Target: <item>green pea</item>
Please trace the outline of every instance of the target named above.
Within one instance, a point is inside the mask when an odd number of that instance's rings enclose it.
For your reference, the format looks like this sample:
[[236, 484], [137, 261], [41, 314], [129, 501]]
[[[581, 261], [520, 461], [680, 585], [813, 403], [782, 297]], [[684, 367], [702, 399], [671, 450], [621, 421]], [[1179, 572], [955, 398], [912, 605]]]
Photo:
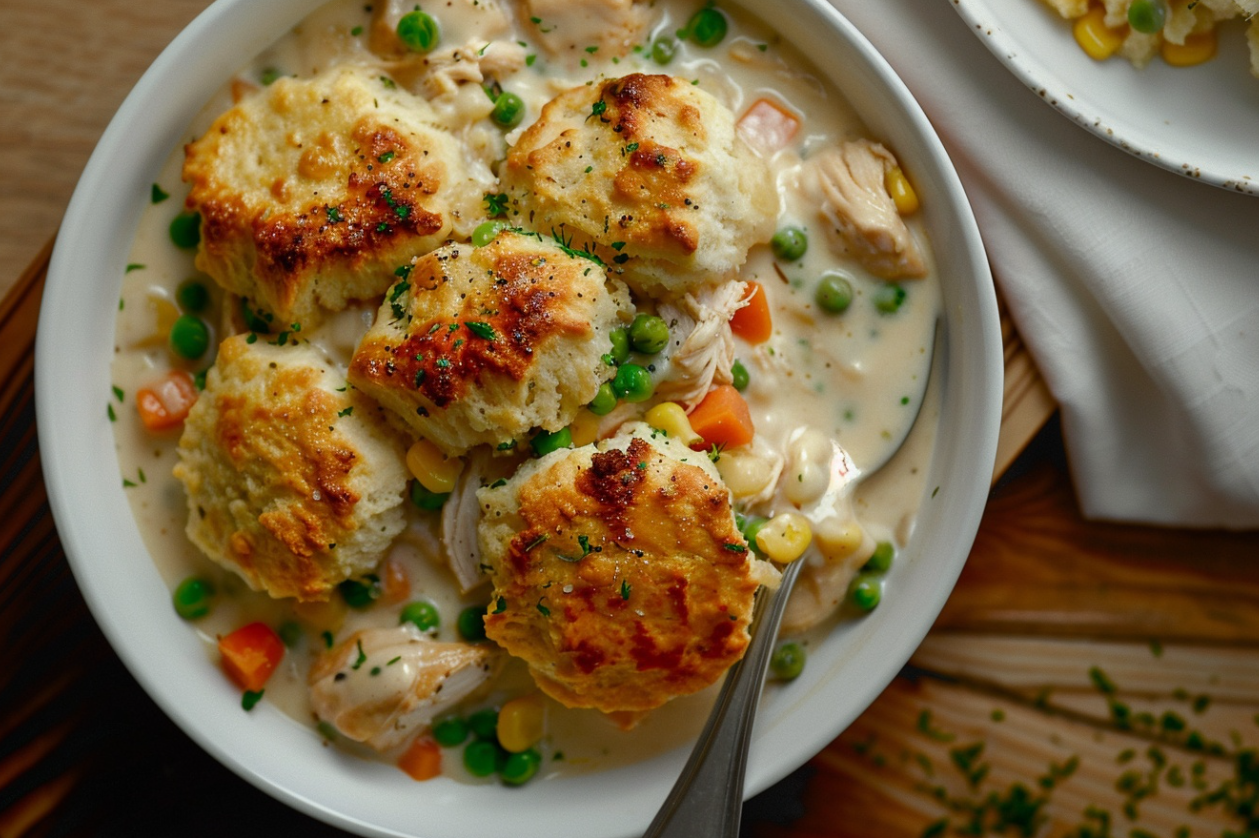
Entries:
[[603, 382], [600, 386], [594, 399], [589, 403], [588, 408], [594, 414], [600, 416], [606, 415], [612, 411], [617, 406], [618, 400], [612, 385], [610, 382]]
[[799, 642], [787, 641], [778, 646], [771, 658], [770, 667], [774, 677], [780, 680], [793, 680], [801, 674], [806, 662], [806, 652]]
[[459, 635], [464, 639], [470, 642], [480, 642], [486, 640], [486, 636], [484, 624], [485, 610], [484, 606], [470, 606], [463, 609], [457, 617], [457, 627]]
[[169, 235], [174, 244], [183, 249], [193, 249], [200, 243], [200, 214], [195, 212], [184, 212], [177, 215], [171, 222], [169, 228]]
[[450, 493], [439, 493], [433, 492], [424, 487], [419, 481], [415, 480], [411, 482], [410, 493], [410, 499], [415, 506], [425, 511], [435, 511], [441, 509], [450, 496]]
[[850, 599], [855, 606], [864, 611], [871, 611], [880, 603], [882, 594], [882, 581], [877, 574], [863, 573], [856, 577], [850, 587]]
[[624, 328], [617, 328], [612, 330], [609, 336], [612, 346], [611, 356], [615, 364], [619, 365], [624, 363], [628, 360], [630, 348], [630, 339], [628, 330]]
[[185, 620], [197, 620], [207, 615], [211, 609], [213, 598], [215, 591], [214, 586], [207, 580], [195, 576], [184, 579], [176, 588], [172, 595], [173, 605], [178, 615]]
[[338, 589], [347, 605], [357, 610], [362, 610], [372, 605], [381, 594], [380, 578], [375, 574], [369, 574], [359, 579], [347, 579], [338, 585]]
[[188, 279], [179, 285], [175, 294], [176, 302], [185, 312], [200, 313], [209, 305], [209, 291], [205, 284], [195, 279]]
[[467, 722], [458, 716], [447, 716], [435, 720], [432, 726], [432, 732], [435, 742], [444, 747], [453, 747], [463, 743], [468, 738], [469, 730]]
[[656, 315], [638, 314], [633, 321], [629, 329], [629, 336], [631, 345], [635, 351], [645, 354], [657, 354], [667, 346], [670, 337], [668, 326], [663, 319]]
[[724, 15], [714, 8], [709, 7], [700, 10], [693, 15], [688, 22], [686, 30], [690, 39], [699, 46], [708, 47], [713, 47], [722, 41], [727, 33], [728, 25]]
[[815, 293], [815, 298], [818, 305], [824, 311], [835, 314], [844, 313], [852, 303], [853, 291], [850, 281], [840, 273], [828, 272], [821, 277]]
[[479, 739], [489, 741], [496, 741], [497, 733], [498, 711], [491, 707], [474, 711], [467, 719], [469, 729]]
[[405, 605], [400, 613], [399, 624], [411, 623], [424, 632], [436, 631], [440, 625], [440, 614], [436, 606], [426, 600], [418, 600]]
[[304, 634], [303, 630], [300, 624], [291, 620], [283, 623], [277, 628], [277, 634], [287, 648], [292, 648], [299, 643]]
[[619, 367], [613, 381], [612, 386], [617, 396], [631, 402], [637, 403], [650, 399], [654, 392], [654, 385], [649, 372], [643, 367], [636, 364], [626, 363]]
[[499, 770], [500, 776], [504, 783], [515, 786], [523, 784], [537, 774], [541, 764], [541, 754], [536, 748], [530, 748], [518, 753], [509, 753]]
[[194, 360], [204, 355], [209, 346], [210, 340], [209, 329], [205, 322], [196, 316], [185, 314], [177, 318], [171, 328], [169, 335], [169, 343], [171, 348], [176, 354], [185, 359]]
[[897, 312], [905, 300], [906, 292], [898, 283], [882, 283], [874, 295], [874, 305], [881, 314], [893, 314]]
[[530, 444], [536, 456], [541, 457], [554, 451], [572, 447], [573, 443], [571, 430], [566, 427], [554, 432], [541, 431], [532, 438]]
[[749, 386], [750, 380], [750, 376], [748, 371], [744, 365], [740, 361], [736, 359], [733, 364], [731, 369], [732, 383], [736, 390], [742, 392]]
[[426, 53], [432, 50], [439, 41], [440, 35], [437, 23], [430, 15], [417, 9], [402, 16], [397, 24], [396, 33], [399, 38], [408, 49], [415, 52]]
[[676, 43], [673, 39], [666, 37], [660, 37], [652, 44], [650, 53], [652, 60], [661, 65], [666, 65], [671, 62], [676, 53]]
[[463, 758], [464, 764], [469, 773], [478, 777], [486, 777], [491, 775], [496, 771], [500, 756], [501, 747], [496, 742], [479, 740], [468, 743], [463, 752]]
[[874, 552], [864, 565], [862, 570], [880, 573], [886, 573], [890, 568], [893, 561], [895, 550], [891, 542], [880, 540], [877, 544]]
[[1166, 3], [1161, 0], [1133, 0], [1128, 10], [1128, 22], [1132, 29], [1145, 34], [1154, 34], [1160, 32], [1166, 23], [1167, 13]]
[[524, 101], [517, 95], [510, 92], [503, 92], [497, 98], [490, 115], [492, 121], [501, 127], [510, 128], [514, 127], [520, 123], [524, 114]]
[[796, 227], [785, 227], [775, 233], [771, 240], [771, 248], [776, 257], [784, 261], [796, 261], [803, 257], [807, 251], [808, 243], [806, 232]]
[[764, 554], [757, 544], [756, 538], [758, 533], [768, 521], [768, 519], [760, 516], [751, 516], [743, 518], [740, 524], [739, 529], [744, 538], [755, 552], [759, 554]]
[[511, 226], [509, 222], [502, 220], [491, 220], [483, 223], [474, 229], [471, 238], [473, 245], [477, 247], [484, 247], [494, 240], [502, 230]]
[[241, 314], [246, 327], [250, 331], [261, 334], [267, 334], [270, 330], [270, 323], [273, 318], [271, 314], [260, 309], [256, 309], [242, 296], [241, 301]]

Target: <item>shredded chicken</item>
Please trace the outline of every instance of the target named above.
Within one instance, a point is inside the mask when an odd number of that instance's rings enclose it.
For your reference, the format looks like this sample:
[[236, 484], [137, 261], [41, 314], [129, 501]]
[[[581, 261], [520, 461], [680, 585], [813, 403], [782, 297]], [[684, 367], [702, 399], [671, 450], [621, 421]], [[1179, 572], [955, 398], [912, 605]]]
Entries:
[[476, 494], [482, 486], [492, 482], [491, 473], [497, 474], [500, 470], [494, 468], [494, 458], [483, 450], [479, 449], [470, 454], [454, 490], [443, 506], [441, 518], [441, 538], [450, 567], [462, 591], [466, 593], [487, 580], [481, 568], [481, 555], [477, 537], [480, 509]]
[[644, 42], [646, 15], [649, 4], [632, 0], [527, 0], [522, 6], [523, 16], [529, 23], [535, 40], [553, 57], [568, 55], [580, 56], [587, 47], [597, 47], [601, 55], [609, 54], [624, 57], [634, 45]]
[[503, 40], [490, 42], [480, 39], [473, 39], [462, 45], [437, 50], [427, 56], [427, 71], [421, 81], [424, 93], [431, 99], [455, 94], [461, 86], [470, 83], [480, 85], [488, 79], [501, 80], [521, 69], [525, 64], [526, 49], [515, 41]]
[[658, 313], [669, 326], [671, 335], [668, 371], [664, 379], [658, 383], [656, 392], [664, 398], [681, 403], [689, 411], [705, 396], [713, 384], [730, 383], [735, 347], [729, 322], [734, 313], [745, 305], [746, 283], [731, 281], [686, 294], [680, 302], [661, 304]]
[[805, 176], [817, 183], [822, 196], [821, 213], [835, 235], [833, 242], [841, 251], [857, 258], [868, 271], [884, 279], [925, 276], [926, 267], [921, 253], [885, 186], [885, 174], [897, 165], [895, 157], [880, 144], [861, 139], [822, 151], [809, 162], [814, 171]]
[[363, 630], [356, 633], [314, 662], [308, 677], [312, 707], [319, 718], [333, 725], [344, 736], [383, 752], [401, 746], [429, 725], [434, 716], [447, 710], [485, 683], [497, 667], [498, 653], [489, 645], [438, 642], [426, 638], [409, 624], [392, 628]]

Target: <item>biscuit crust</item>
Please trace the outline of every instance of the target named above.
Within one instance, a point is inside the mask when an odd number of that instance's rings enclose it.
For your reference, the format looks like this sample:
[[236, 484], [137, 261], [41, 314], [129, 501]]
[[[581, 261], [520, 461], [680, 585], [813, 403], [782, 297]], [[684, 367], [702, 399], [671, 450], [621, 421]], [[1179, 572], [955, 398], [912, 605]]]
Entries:
[[344, 380], [309, 347], [250, 344], [244, 335], [226, 339], [184, 427], [175, 474], [187, 490], [189, 508], [188, 537], [211, 558], [242, 576], [254, 589], [303, 601], [325, 599], [337, 583], [372, 570], [404, 523], [402, 509], [406, 478], [400, 446], [369, 402], [344, 389]]
[[555, 453], [522, 469], [506, 486], [479, 491], [484, 515], [481, 532], [482, 555], [491, 564], [494, 589], [485, 623], [487, 635], [528, 664], [539, 687], [566, 706], [592, 708], [615, 714], [638, 714], [714, 683], [745, 652], [757, 578], [753, 559], [734, 521], [728, 489], [708, 467], [707, 457], [667, 438], [650, 440], [650, 428], [599, 445]]
[[637, 290], [657, 296], [720, 281], [742, 265], [752, 244], [769, 241], [779, 205], [767, 164], [738, 137], [732, 113], [712, 96], [686, 81], [671, 76], [634, 74], [597, 85], [576, 87], [550, 101], [509, 152], [502, 170], [503, 183], [516, 202], [522, 222], [539, 230], [574, 235], [602, 245], [610, 262], [623, 255], [625, 279]]
[[281, 79], [222, 114], [203, 136], [186, 147], [183, 177], [191, 185], [186, 207], [200, 213], [202, 237], [196, 265], [229, 291], [247, 297], [285, 323], [318, 321], [322, 310], [339, 310], [351, 301], [379, 296], [395, 279], [394, 269], [445, 241], [455, 220], [475, 205], [478, 191], [465, 174], [460, 149], [451, 134], [437, 127], [428, 103], [362, 70], [342, 68], [307, 80]]
[[451, 243], [416, 261], [408, 277], [390, 291], [351, 361], [349, 376], [354, 385], [396, 413], [416, 433], [432, 440], [449, 453], [461, 453], [478, 444], [511, 445], [538, 427], [553, 431], [566, 426], [615, 370], [602, 359], [610, 345], [610, 332], [631, 309], [627, 289], [598, 265], [536, 235], [504, 230], [485, 247]]

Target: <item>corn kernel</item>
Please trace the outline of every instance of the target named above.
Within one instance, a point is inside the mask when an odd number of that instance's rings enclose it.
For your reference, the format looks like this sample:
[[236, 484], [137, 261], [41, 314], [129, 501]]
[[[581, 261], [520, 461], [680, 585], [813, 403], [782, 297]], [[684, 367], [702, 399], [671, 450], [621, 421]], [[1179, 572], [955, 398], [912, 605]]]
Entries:
[[1105, 25], [1105, 8], [1099, 5], [1091, 8], [1089, 12], [1075, 21], [1073, 28], [1074, 37], [1081, 48], [1093, 59], [1099, 61], [1105, 60], [1115, 53], [1122, 44], [1125, 36], [1125, 29], [1113, 29]]
[[885, 174], [885, 186], [894, 203], [899, 214], [903, 216], [911, 215], [919, 209], [920, 205], [916, 192], [899, 166], [894, 166]]
[[452, 492], [463, 467], [463, 461], [458, 458], [449, 458], [429, 440], [422, 439], [415, 442], [406, 453], [406, 463], [409, 470], [425, 489], [431, 492], [442, 494]]
[[581, 409], [574, 418], [569, 427], [572, 435], [572, 442], [575, 447], [580, 447], [591, 444], [597, 440], [600, 421], [600, 417], [596, 415], [587, 409]]
[[1171, 66], [1182, 67], [1192, 66], [1203, 63], [1213, 58], [1216, 53], [1217, 43], [1215, 30], [1211, 30], [1203, 33], [1188, 35], [1183, 45], [1175, 44], [1165, 40], [1161, 46], [1161, 55], [1164, 61]]
[[770, 461], [754, 454], [726, 451], [721, 453], [715, 464], [723, 481], [736, 499], [747, 498], [758, 494], [766, 489], [775, 476], [773, 465]]
[[817, 524], [814, 534], [819, 547], [828, 558], [842, 558], [854, 553], [862, 544], [865, 538], [865, 534], [861, 526], [854, 520], [834, 516], [825, 519]]
[[499, 743], [509, 752], [517, 753], [525, 751], [539, 742], [544, 734], [545, 720], [545, 707], [542, 697], [538, 692], [508, 700], [499, 711], [497, 726], [497, 735]]
[[655, 428], [666, 432], [670, 437], [690, 445], [702, 439], [692, 428], [688, 418], [682, 406], [674, 402], [662, 402], [649, 410], [644, 417], [648, 424]]
[[756, 536], [756, 545], [772, 561], [782, 564], [796, 560], [806, 551], [812, 539], [812, 531], [809, 521], [802, 514], [791, 512], [784, 512], [777, 514], [763, 525]]

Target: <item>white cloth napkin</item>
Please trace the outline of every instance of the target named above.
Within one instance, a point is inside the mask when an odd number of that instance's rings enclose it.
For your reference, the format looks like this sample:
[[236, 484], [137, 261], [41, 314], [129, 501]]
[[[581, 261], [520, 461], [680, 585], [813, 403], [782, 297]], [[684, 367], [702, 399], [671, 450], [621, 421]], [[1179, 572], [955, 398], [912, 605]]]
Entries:
[[1125, 154], [1061, 116], [1007, 71], [969, 29], [948, 0], [830, 0], [873, 42], [913, 92], [944, 142], [971, 200], [995, 275], [1019, 331], [1060, 406], [1067, 452], [1083, 514], [1093, 518], [1199, 527], [1259, 528], [1259, 197], [1240, 195], [1178, 176]]

